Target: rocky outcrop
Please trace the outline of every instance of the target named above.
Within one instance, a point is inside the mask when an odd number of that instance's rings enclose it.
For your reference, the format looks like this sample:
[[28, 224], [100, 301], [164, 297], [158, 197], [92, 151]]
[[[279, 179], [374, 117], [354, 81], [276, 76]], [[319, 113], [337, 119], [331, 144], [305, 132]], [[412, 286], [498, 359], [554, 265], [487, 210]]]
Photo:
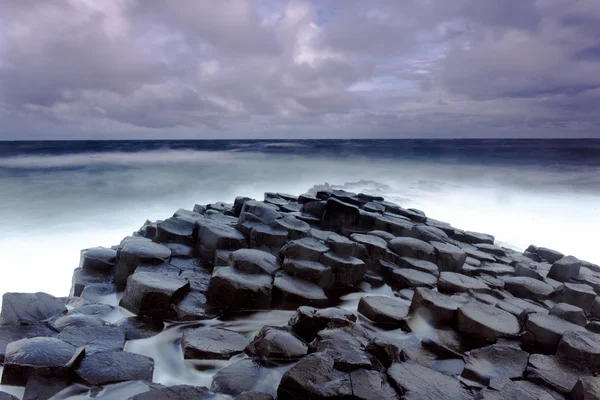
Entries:
[[[47, 294], [6, 293], [0, 315], [0, 360], [3, 365], [2, 384], [24, 386], [24, 399], [86, 397], [136, 399], [328, 399], [332, 398], [357, 399], [590, 399], [597, 395], [600, 366], [600, 267], [554, 250], [533, 246], [521, 253], [496, 245], [492, 235], [464, 230], [429, 218], [419, 210], [400, 207], [379, 197], [324, 187], [310, 194], [265, 193], [263, 202], [240, 196], [231, 204], [219, 202], [180, 210], [160, 222], [147, 221], [141, 229], [115, 246], [85, 249], [73, 276], [71, 297], [55, 298]], [[152, 380], [187, 385], [161, 386]]]

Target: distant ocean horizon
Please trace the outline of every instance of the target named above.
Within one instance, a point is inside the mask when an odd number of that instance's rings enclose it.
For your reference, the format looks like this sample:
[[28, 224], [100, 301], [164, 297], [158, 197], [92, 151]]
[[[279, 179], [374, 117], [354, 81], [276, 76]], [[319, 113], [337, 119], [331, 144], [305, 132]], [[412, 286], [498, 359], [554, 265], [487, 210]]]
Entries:
[[522, 251], [529, 243], [552, 248], [600, 264], [600, 255], [596, 250], [596, 230], [600, 223], [600, 139], [366, 139], [222, 140], [93, 140], [63, 141], [0, 141], [0, 219], [3, 233], [0, 237], [0, 264], [4, 271], [0, 291], [43, 291], [60, 296], [68, 294], [72, 270], [78, 266], [79, 250], [89, 247], [114, 245], [140, 227], [146, 219], [156, 220], [169, 217], [178, 209], [219, 201], [232, 202], [237, 195], [262, 199], [264, 192], [272, 191], [302, 194], [316, 185], [328, 184], [350, 191], [377, 194], [403, 206], [422, 209], [429, 217], [448, 222], [458, 228], [494, 234], [500, 244]]

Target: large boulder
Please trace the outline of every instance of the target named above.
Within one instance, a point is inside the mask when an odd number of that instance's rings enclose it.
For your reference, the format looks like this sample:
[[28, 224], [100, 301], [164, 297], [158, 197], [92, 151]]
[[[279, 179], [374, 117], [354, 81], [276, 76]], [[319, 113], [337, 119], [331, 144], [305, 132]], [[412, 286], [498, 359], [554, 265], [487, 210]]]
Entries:
[[106, 273], [110, 272], [116, 263], [117, 256], [117, 252], [115, 249], [100, 247], [96, 247], [81, 251], [80, 264], [81, 268], [85, 270], [94, 270]]
[[564, 256], [563, 254], [557, 251], [547, 248], [541, 247], [537, 247], [535, 253], [543, 259], [550, 263], [553, 263], [563, 258]]
[[477, 381], [489, 386], [507, 379], [521, 379], [527, 367], [529, 354], [515, 347], [502, 345], [493, 345], [473, 350], [469, 354], [465, 367], [462, 373], [463, 378]]
[[460, 272], [466, 260], [467, 256], [465, 252], [458, 247], [448, 243], [444, 243], [436, 241], [432, 241], [431, 244], [434, 248], [436, 253], [438, 267], [440, 271], [456, 272]]
[[576, 331], [569, 331], [565, 332], [558, 346], [557, 356], [565, 360], [596, 370], [600, 369], [600, 335], [586, 330], [580, 330]]
[[185, 359], [213, 359], [226, 360], [237, 354], [241, 354], [249, 343], [247, 339], [239, 333], [224, 329], [218, 328], [203, 328], [188, 329], [184, 331], [181, 343]]
[[366, 272], [366, 264], [361, 260], [352, 256], [340, 256], [333, 252], [326, 252], [321, 258], [321, 263], [331, 268], [331, 270], [335, 277], [335, 282], [337, 286], [352, 286], [361, 282], [363, 279]]
[[242, 273], [251, 274], [269, 274], [273, 275], [281, 266], [277, 257], [271, 254], [261, 250], [251, 249], [240, 249], [232, 252], [230, 255], [230, 264]]
[[402, 257], [408, 257], [428, 261], [435, 263], [437, 259], [436, 251], [433, 245], [421, 240], [410, 237], [398, 237], [391, 240], [388, 245], [390, 250]]
[[327, 352], [334, 360], [336, 369], [343, 371], [351, 371], [363, 368], [371, 369], [372, 362], [364, 351], [365, 347], [361, 341], [354, 335], [345, 331], [341, 328], [336, 329], [329, 329], [321, 331], [317, 334], [317, 337], [310, 345], [314, 352]]
[[554, 315], [567, 321], [575, 324], [581, 326], [586, 326], [587, 323], [587, 319], [583, 310], [579, 307], [574, 306], [566, 303], [558, 303], [550, 310], [549, 314]]
[[329, 300], [323, 289], [314, 283], [300, 279], [284, 274], [279, 274], [274, 278], [273, 289], [273, 303], [287, 309], [295, 309], [299, 306], [306, 305], [322, 308], [328, 306]]
[[432, 288], [436, 286], [437, 280], [436, 276], [418, 270], [403, 268], [393, 268], [390, 272], [389, 277], [390, 285], [396, 289], [402, 289], [420, 287]]
[[171, 306], [181, 300], [190, 289], [190, 282], [182, 279], [157, 273], [147, 272], [138, 272], [129, 277], [125, 292], [120, 302], [121, 306], [137, 315], [161, 319], [167, 319], [171, 310]]
[[547, 299], [554, 291], [553, 287], [539, 280], [528, 277], [512, 277], [504, 279], [504, 288], [510, 293], [518, 297], [541, 301]]
[[158, 265], [169, 261], [171, 254], [171, 250], [165, 246], [151, 241], [147, 239], [139, 238], [126, 240], [118, 253], [118, 261], [115, 272], [114, 281], [115, 285], [121, 288], [126, 284], [128, 279], [134, 272], [139, 265]]
[[486, 293], [490, 291], [489, 286], [481, 280], [476, 278], [470, 277], [462, 274], [450, 272], [441, 272], [437, 283], [439, 291], [443, 293], [460, 293], [469, 291]]
[[581, 261], [576, 258], [572, 256], [566, 256], [554, 262], [547, 276], [550, 278], [560, 282], [567, 282], [573, 279], [576, 279], [579, 275], [581, 265]]
[[301, 360], [284, 374], [280, 382], [277, 392], [277, 398], [280, 400], [296, 400], [304, 398], [309, 399], [342, 398], [350, 398], [352, 395], [352, 387], [349, 374], [338, 370], [334, 368], [334, 360], [331, 355], [324, 353], [314, 353], [307, 356]]
[[154, 368], [154, 363], [153, 359], [142, 355], [126, 352], [119, 351], [117, 352], [104, 352], [88, 355], [82, 360], [75, 372], [83, 381], [91, 385], [103, 385], [120, 382], [131, 381], [151, 381], [153, 376]]
[[200, 254], [205, 260], [212, 261], [214, 257], [215, 250], [236, 250], [246, 247], [246, 238], [243, 233], [231, 226], [222, 224], [207, 219], [196, 222], [195, 227], [197, 234], [197, 244]]
[[458, 380], [412, 362], [404, 362], [402, 363], [395, 363], [388, 369], [387, 374], [389, 378], [394, 385], [402, 390], [405, 399], [442, 400], [465, 400], [473, 398], [469, 392], [463, 388]]
[[312, 341], [316, 336], [318, 332], [326, 328], [331, 329], [345, 327], [353, 325], [357, 318], [355, 314], [344, 309], [335, 307], [323, 309], [318, 309], [306, 306], [303, 306], [298, 308], [295, 314], [288, 323], [296, 334], [304, 340], [308, 342]]
[[462, 334], [473, 336], [480, 339], [491, 341], [501, 338], [511, 338], [515, 337], [520, 333], [521, 329], [518, 319], [514, 315], [493, 306], [474, 301], [458, 307], [457, 316], [458, 329]]
[[328, 198], [326, 208], [321, 221], [323, 228], [331, 230], [338, 230], [343, 227], [355, 226], [358, 222], [359, 214], [359, 208], [354, 205], [346, 203], [334, 198]]
[[[439, 269], [437, 265], [429, 261], [408, 257], [401, 257], [392, 252], [387, 251], [384, 257], [384, 261], [386, 261], [400, 268], [413, 269], [417, 270], [431, 274], [435, 276], [439, 276]], [[388, 273], [390, 270], [386, 271], [387, 264], [384, 262], [384, 273]]]
[[330, 267], [327, 267], [320, 262], [307, 260], [300, 260], [292, 258], [286, 258], [282, 265], [282, 269], [288, 274], [297, 278], [305, 280], [313, 283], [324, 289], [328, 289], [334, 286], [335, 282], [335, 277]]
[[283, 259], [292, 259], [312, 261], [319, 261], [322, 255], [328, 251], [329, 251], [329, 247], [322, 242], [312, 237], [308, 237], [288, 242], [280, 251], [280, 257]]
[[307, 355], [308, 351], [308, 347], [305, 343], [290, 332], [282, 328], [270, 327], [265, 326], [261, 329], [249, 345], [245, 349], [246, 353], [253, 357], [258, 358], [272, 360], [290, 360], [299, 359]]
[[400, 325], [404, 324], [404, 320], [407, 316], [409, 309], [409, 303], [397, 298], [382, 296], [365, 296], [360, 299], [358, 306], [358, 312], [370, 320], [375, 323], [381, 324]]
[[241, 273], [232, 267], [222, 267], [214, 269], [207, 293], [207, 297], [212, 303], [224, 308], [232, 310], [259, 310], [270, 309], [271, 305], [272, 295], [273, 277], [265, 274], [254, 275]]
[[2, 298], [2, 307], [0, 315], [0, 323], [3, 325], [10, 325], [29, 324], [36, 323], [63, 314], [67, 312], [67, 308], [64, 303], [49, 294], [39, 292], [37, 293], [5, 293]]
[[[178, 243], [188, 245], [193, 245], [193, 234], [195, 227], [195, 220], [188, 218], [183, 218], [173, 217], [157, 223], [157, 230], [156, 237], [158, 241], [163, 243], [170, 242]], [[201, 215], [196, 220], [202, 219]]]
[[554, 300], [570, 304], [581, 308], [585, 311], [589, 311], [593, 307], [593, 303], [597, 295], [593, 288], [586, 284], [565, 283], [557, 288], [554, 293], [553, 298]]
[[536, 344], [540, 346], [545, 351], [553, 353], [557, 348], [565, 332], [570, 331], [575, 331], [585, 329], [578, 325], [571, 323], [553, 315], [544, 315], [535, 313], [529, 315], [524, 325], [525, 330], [531, 333]]
[[288, 232], [287, 237], [290, 240], [294, 240], [303, 238], [308, 236], [311, 228], [308, 223], [291, 215], [285, 215], [283, 218], [277, 219], [271, 223], [271, 226], [277, 230], [282, 230]]
[[37, 338], [23, 339], [8, 344], [6, 350], [4, 361], [4, 366], [1, 380], [1, 384], [5, 385], [24, 386], [29, 377], [38, 373], [43, 373], [47, 376], [51, 376], [59, 378], [64, 378], [68, 376], [68, 372], [72, 365], [83, 355], [83, 351], [79, 351], [76, 347], [62, 340], [56, 338], [36, 337]]

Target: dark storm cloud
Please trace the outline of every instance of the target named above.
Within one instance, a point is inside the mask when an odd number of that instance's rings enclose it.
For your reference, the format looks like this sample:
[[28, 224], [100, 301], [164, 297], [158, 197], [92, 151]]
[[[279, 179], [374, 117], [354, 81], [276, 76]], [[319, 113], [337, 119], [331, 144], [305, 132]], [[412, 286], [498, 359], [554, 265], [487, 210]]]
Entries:
[[600, 101], [600, 3], [596, 0], [379, 0], [375, 1], [241, 0], [172, 1], [150, 0], [56, 0], [0, 0], [0, 116], [3, 125], [0, 138], [108, 137], [342, 137], [569, 136], [600, 136], [597, 109]]

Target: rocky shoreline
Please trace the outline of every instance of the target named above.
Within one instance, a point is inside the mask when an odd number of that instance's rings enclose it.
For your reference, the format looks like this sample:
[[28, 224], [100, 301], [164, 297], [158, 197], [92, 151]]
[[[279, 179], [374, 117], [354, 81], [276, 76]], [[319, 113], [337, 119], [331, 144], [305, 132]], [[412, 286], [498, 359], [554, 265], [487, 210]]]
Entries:
[[[0, 316], [0, 359], [3, 365], [1, 384], [21, 387], [22, 399], [76, 398], [137, 399], [330, 399], [600, 399], [600, 266], [548, 249], [531, 245], [523, 254], [494, 244], [493, 235], [460, 230], [446, 223], [429, 218], [420, 210], [403, 208], [376, 196], [351, 193], [326, 187], [301, 196], [265, 192], [264, 202], [238, 196], [233, 204], [219, 203], [178, 211], [165, 221], [147, 221], [140, 230], [114, 247], [82, 250], [80, 266], [74, 272], [70, 297], [56, 298], [44, 293], [5, 293]], [[210, 385], [193, 384], [200, 373], [208, 374]], [[146, 354], [171, 354], [172, 362], [165, 362]], [[241, 323], [246, 318], [255, 318], [252, 329]], [[141, 342], [150, 345], [152, 352], [139, 351]], [[183, 368], [164, 378], [175, 363]], [[17, 398], [2, 392], [0, 400]], [[164, 335], [169, 340], [151, 342]]]

